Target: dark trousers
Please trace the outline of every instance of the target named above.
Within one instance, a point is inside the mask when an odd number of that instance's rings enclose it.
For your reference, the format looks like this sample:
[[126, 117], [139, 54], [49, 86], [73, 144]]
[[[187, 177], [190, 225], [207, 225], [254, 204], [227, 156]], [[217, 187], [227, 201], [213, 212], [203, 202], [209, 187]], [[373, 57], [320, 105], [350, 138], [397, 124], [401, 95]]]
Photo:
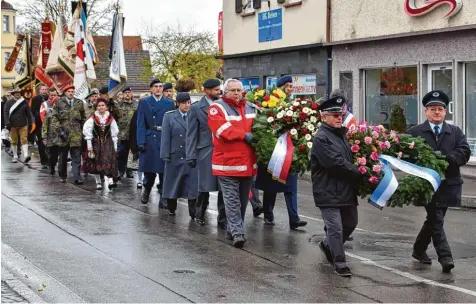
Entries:
[[[196, 205], [197, 199], [188, 199], [188, 203], [189, 215], [191, 218], [195, 219], [196, 215]], [[167, 202], [168, 211], [175, 212], [177, 208], [177, 199], [168, 199]]]
[[47, 147], [48, 153], [48, 162], [50, 170], [50, 173], [54, 174], [55, 170], [56, 170], [56, 166], [58, 162], [59, 154], [59, 150], [60, 148], [56, 145], [48, 148]]
[[414, 250], [418, 255], [426, 252], [431, 241], [432, 241], [440, 262], [444, 260], [452, 260], [452, 253], [444, 231], [444, 218], [447, 211], [447, 207], [438, 207], [434, 204], [430, 204], [425, 207], [427, 214], [426, 220], [423, 225], [420, 232], [417, 237], [414, 246]]
[[40, 159], [41, 164], [43, 165], [47, 165], [48, 163], [48, 155], [46, 151], [46, 147], [43, 142], [42, 135], [42, 124], [40, 124], [36, 126], [35, 132], [37, 139], [38, 148]]
[[132, 172], [132, 170], [127, 168], [127, 165], [129, 153], [130, 149], [128, 140], [125, 140], [121, 141], [118, 147], [118, 153], [117, 151], [118, 156], [117, 160], [118, 164], [118, 170], [120, 174], [124, 174], [127, 169], [127, 172]]
[[[197, 218], [204, 220], [207, 208], [209, 204], [209, 192], [199, 192], [196, 209], [197, 209]], [[218, 224], [224, 225], [226, 226], [227, 221], [224, 202], [223, 198], [223, 194], [220, 190], [218, 193], [217, 203], [218, 215], [217, 220]]]
[[344, 248], [344, 243], [352, 233], [356, 227], [358, 222], [358, 218], [357, 205], [353, 206], [348, 206], [337, 208], [320, 208], [321, 213], [325, 224], [326, 236], [324, 243], [330, 250], [332, 254], [335, 268], [341, 268], [346, 266], [346, 260]]
[[[297, 192], [285, 192], [284, 195], [288, 213], [289, 221], [290, 225], [298, 223], [300, 220], [297, 209]], [[263, 209], [265, 218], [270, 221], [274, 221], [274, 214], [273, 212], [275, 205], [277, 194], [276, 192], [272, 192], [264, 191], [263, 194]]]
[[59, 147], [59, 177], [66, 179], [67, 177], [67, 165], [68, 151], [71, 155], [71, 162], [73, 178], [76, 180], [80, 180], [81, 178], [80, 174], [81, 160], [81, 147], [71, 147], [67, 146], [65, 147]]
[[[154, 185], [157, 173], [153, 172], [144, 172], [144, 184], [143, 182], [144, 187], [148, 189], [150, 191]], [[162, 195], [163, 185], [164, 179], [164, 175], [163, 173], [159, 173], [159, 179], [158, 190], [160, 195]]]

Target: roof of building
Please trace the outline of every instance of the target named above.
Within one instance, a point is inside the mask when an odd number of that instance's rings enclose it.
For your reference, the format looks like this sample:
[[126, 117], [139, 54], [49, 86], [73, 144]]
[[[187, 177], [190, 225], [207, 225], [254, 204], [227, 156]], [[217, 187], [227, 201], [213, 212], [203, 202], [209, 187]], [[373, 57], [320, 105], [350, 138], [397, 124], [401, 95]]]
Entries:
[[15, 10], [11, 4], [3, 0], [1, 2], [1, 9], [4, 10], [12, 10], [16, 11]]
[[[142, 51], [143, 49], [142, 44], [142, 40], [141, 36], [123, 36], [123, 42], [124, 50], [127, 51]], [[99, 53], [99, 49], [105, 49], [109, 52], [112, 37], [110, 36], [95, 36], [93, 37], [96, 48]]]

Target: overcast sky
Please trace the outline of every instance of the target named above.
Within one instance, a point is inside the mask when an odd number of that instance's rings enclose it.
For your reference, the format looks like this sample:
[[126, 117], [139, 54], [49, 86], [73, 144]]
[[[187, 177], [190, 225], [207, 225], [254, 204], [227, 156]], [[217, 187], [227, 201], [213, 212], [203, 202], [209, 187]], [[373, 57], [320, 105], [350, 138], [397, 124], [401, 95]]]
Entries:
[[[208, 30], [213, 32], [217, 32], [218, 14], [222, 9], [222, 0], [122, 0], [124, 5], [123, 12], [126, 18], [125, 25], [125, 35], [136, 35], [140, 34], [145, 25], [153, 24], [154, 26], [169, 25], [173, 26], [179, 23], [186, 28], [193, 27], [197, 30]], [[27, 0], [5, 0], [14, 6]], [[18, 18], [20, 23], [22, 18]]]

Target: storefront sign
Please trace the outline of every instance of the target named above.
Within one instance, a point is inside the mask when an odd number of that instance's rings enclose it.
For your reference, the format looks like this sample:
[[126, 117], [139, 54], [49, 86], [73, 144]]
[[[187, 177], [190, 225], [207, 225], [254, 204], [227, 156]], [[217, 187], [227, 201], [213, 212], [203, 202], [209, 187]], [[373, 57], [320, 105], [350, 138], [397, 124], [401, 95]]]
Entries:
[[449, 5], [449, 10], [445, 17], [450, 17], [456, 15], [461, 9], [463, 4], [461, 0], [425, 0], [425, 5], [421, 7], [416, 7], [416, 0], [405, 0], [405, 4], [404, 8], [407, 15], [412, 17], [425, 15], [436, 8], [442, 5]]
[[282, 39], [282, 8], [277, 9], [261, 13], [258, 14], [258, 19], [259, 43], [273, 41]]
[[273, 87], [277, 87], [277, 82], [278, 78], [276, 77], [266, 77], [266, 89], [268, 89], [268, 90], [272, 88]]
[[255, 78], [240, 78], [240, 80], [242, 83], [245, 91], [249, 91], [258, 86], [259, 86], [260, 82], [258, 77], [253, 77]]
[[304, 74], [302, 75], [294, 75], [292, 76], [293, 80], [293, 95], [312, 95], [316, 94], [316, 75], [314, 74]]

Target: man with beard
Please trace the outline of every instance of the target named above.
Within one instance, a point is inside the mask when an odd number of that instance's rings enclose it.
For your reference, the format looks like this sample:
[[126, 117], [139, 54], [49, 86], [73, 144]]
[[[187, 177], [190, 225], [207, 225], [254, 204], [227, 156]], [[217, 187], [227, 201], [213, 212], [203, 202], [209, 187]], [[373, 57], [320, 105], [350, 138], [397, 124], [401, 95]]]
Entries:
[[198, 164], [198, 190], [199, 192], [197, 204], [197, 222], [203, 226], [205, 223], [205, 215], [209, 202], [209, 192], [218, 191], [218, 226], [224, 230], [226, 227], [226, 216], [223, 195], [219, 188], [217, 177], [212, 174], [212, 155], [213, 151], [212, 134], [208, 124], [208, 107], [220, 98], [220, 81], [217, 79], [209, 79], [203, 84], [205, 96], [200, 101], [193, 104], [190, 108], [188, 120], [188, 124], [186, 146], [186, 156], [188, 164], [191, 168], [195, 168]]
[[48, 87], [42, 84], [39, 88], [39, 94], [31, 100], [31, 111], [33, 116], [35, 120], [35, 126], [34, 135], [37, 138], [38, 150], [42, 167], [42, 169], [48, 169], [48, 156], [46, 152], [46, 148], [43, 143], [42, 136], [42, 121], [40, 116], [40, 112], [42, 104], [49, 98], [48, 91]]
[[128, 178], [133, 178], [132, 169], [127, 168], [127, 164], [130, 147], [129, 140], [129, 134], [130, 130], [131, 120], [139, 104], [133, 100], [133, 94], [131, 88], [127, 87], [123, 89], [123, 100], [118, 102], [117, 107], [118, 110], [122, 119], [118, 123], [119, 131], [118, 160], [118, 166], [119, 176], [122, 177], [125, 173]]

